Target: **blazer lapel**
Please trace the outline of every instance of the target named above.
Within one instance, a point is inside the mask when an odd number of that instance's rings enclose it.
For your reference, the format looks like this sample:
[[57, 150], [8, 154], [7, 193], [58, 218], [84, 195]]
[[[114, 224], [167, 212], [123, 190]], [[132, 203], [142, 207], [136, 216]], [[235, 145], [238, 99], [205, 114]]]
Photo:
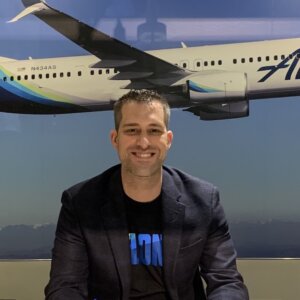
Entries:
[[169, 292], [172, 299], [176, 299], [178, 298], [176, 290], [176, 283], [174, 275], [175, 273], [175, 268], [177, 257], [179, 251], [181, 238], [182, 227], [184, 219], [185, 206], [179, 202], [180, 194], [172, 177], [166, 172], [164, 172], [163, 180], [162, 193], [162, 200], [163, 218], [162, 222], [163, 234], [163, 257], [164, 279], [166, 287]]
[[118, 271], [122, 287], [123, 293], [122, 292], [123, 299], [129, 298], [130, 286], [130, 258], [129, 241], [127, 221], [125, 206], [123, 195], [120, 172], [111, 179], [109, 190], [110, 189], [109, 198], [103, 206], [101, 212], [104, 225], [109, 241], [117, 270]]

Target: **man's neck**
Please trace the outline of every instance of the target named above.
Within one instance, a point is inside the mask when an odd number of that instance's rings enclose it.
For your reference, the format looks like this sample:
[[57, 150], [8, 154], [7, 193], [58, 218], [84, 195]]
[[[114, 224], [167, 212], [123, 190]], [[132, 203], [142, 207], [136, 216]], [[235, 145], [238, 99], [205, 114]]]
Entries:
[[136, 201], [141, 202], [149, 202], [155, 199], [159, 196], [161, 192], [162, 182], [162, 173], [156, 174], [153, 176], [146, 177], [132, 176], [126, 176], [122, 171], [122, 182], [124, 191], [127, 196]]

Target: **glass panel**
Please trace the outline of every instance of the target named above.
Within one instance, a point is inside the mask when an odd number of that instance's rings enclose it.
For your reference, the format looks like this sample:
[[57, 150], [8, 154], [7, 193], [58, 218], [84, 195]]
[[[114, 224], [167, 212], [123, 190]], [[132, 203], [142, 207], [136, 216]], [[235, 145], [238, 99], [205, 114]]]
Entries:
[[[251, 102], [250, 117], [242, 119], [215, 121], [206, 123], [189, 113], [178, 109], [172, 111], [171, 128], [174, 132], [175, 138], [166, 163], [214, 183], [220, 188], [222, 202], [229, 220], [233, 238], [240, 257], [298, 257], [300, 252], [299, 224], [300, 220], [299, 194], [300, 146], [299, 132], [300, 124], [300, 102], [298, 97]], [[98, 174], [113, 164], [118, 163], [118, 159], [109, 141], [108, 134], [113, 125], [113, 116], [111, 111], [89, 113], [44, 115], [34, 114], [0, 113], [0, 258], [50, 258], [56, 223], [60, 207], [60, 196], [64, 189], [80, 181]], [[68, 0], [62, 1], [52, 0], [52, 6], [130, 45], [143, 50], [182, 48], [182, 40], [189, 47], [203, 45], [299, 36], [300, 1], [284, 1], [219, 1], [217, 10], [215, 1], [189, 1], [189, 5], [179, 0], [151, 1], [136, 0], [116, 1], [89, 0], [87, 5], [85, 0], [75, 1]], [[38, 78], [43, 78], [46, 83], [54, 83], [46, 88], [38, 85], [30, 91], [31, 95], [39, 91], [50, 93], [57, 89], [57, 99], [62, 99], [67, 94], [60, 83], [65, 80], [65, 87], [76, 91], [80, 88], [89, 90], [85, 84], [93, 80], [109, 95], [106, 85], [101, 85], [101, 80], [106, 80], [109, 76], [88, 76], [90, 63], [73, 65], [73, 69], [62, 70], [54, 58], [59, 57], [78, 56], [83, 57], [87, 52], [64, 37], [35, 17], [30, 15], [14, 23], [6, 23], [23, 10], [22, 1], [0, 1], [1, 42], [0, 55], [1, 85], [10, 84], [10, 79], [19, 78], [12, 84], [19, 85], [25, 79], [24, 87], [39, 83]], [[253, 69], [257, 65], [266, 66], [265, 53], [218, 53], [212, 58], [213, 52], [195, 59], [202, 59], [206, 70], [210, 70], [210, 62], [217, 62], [224, 69], [230, 65], [238, 68], [248, 65], [239, 63], [254, 58]], [[8, 73], [3, 58], [27, 61]], [[2, 87], [0, 93], [0, 111], [8, 97]], [[35, 62], [38, 58], [51, 59], [35, 65], [28, 69], [29, 62]], [[189, 58], [180, 56], [170, 61], [174, 65]], [[278, 54], [282, 60], [292, 52], [280, 50]], [[63, 72], [71, 72], [59, 80], [55, 79]], [[95, 69], [95, 73], [102, 74], [102, 69]], [[23, 95], [26, 89], [21, 89], [18, 95]], [[70, 87], [72, 80], [77, 83]], [[83, 41], [89, 37], [83, 35]]]

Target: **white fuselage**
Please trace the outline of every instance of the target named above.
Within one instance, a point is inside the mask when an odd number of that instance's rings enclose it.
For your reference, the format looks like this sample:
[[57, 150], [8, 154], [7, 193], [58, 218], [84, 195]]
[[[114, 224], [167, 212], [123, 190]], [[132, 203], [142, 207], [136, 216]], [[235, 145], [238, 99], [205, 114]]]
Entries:
[[[297, 74], [299, 70], [297, 52], [300, 47], [300, 39], [292, 39], [252, 42], [231, 44], [203, 46], [187, 48], [168, 49], [151, 51], [149, 53], [171, 63], [194, 72], [208, 72], [212, 70], [241, 72], [247, 75], [247, 95], [249, 99], [256, 98], [278, 97], [289, 94], [299, 94], [300, 86]], [[30, 100], [32, 95], [53, 101], [75, 104], [94, 110], [101, 110], [101, 106], [104, 106], [117, 99], [127, 91], [121, 88], [126, 86], [130, 81], [116, 80], [109, 80], [117, 72], [113, 69], [100, 69], [90, 68], [94, 64], [99, 62], [99, 58], [91, 55], [85, 56], [20, 60], [0, 58], [0, 79], [2, 88], [6, 88], [9, 84], [10, 91]], [[259, 71], [261, 67], [266, 67], [266, 69]], [[291, 53], [296, 54], [289, 59]], [[269, 72], [273, 65], [273, 72]]]
[[287, 39], [230, 44], [203, 46], [198, 47], [163, 50], [154, 51], [150, 53], [163, 59], [196, 72], [215, 70], [242, 72], [247, 75], [247, 90], [249, 98], [263, 98], [271, 96], [274, 97], [279, 96], [284, 92], [300, 90], [300, 80], [295, 78], [300, 66], [295, 61], [295, 67], [289, 79], [285, 78], [294, 58], [289, 60], [284, 68], [280, 68], [271, 76], [263, 82], [258, 82], [270, 71], [258, 71], [261, 67], [268, 66], [276, 66], [282, 62], [282, 60], [298, 50], [300, 58], [300, 37], [293, 39]]

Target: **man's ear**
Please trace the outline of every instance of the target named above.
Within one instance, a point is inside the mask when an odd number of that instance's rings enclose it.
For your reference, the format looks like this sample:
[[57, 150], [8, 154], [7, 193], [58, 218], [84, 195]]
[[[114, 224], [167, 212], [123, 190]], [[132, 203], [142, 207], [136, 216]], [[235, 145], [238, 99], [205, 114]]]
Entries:
[[110, 136], [111, 142], [114, 148], [116, 148], [118, 144], [118, 134], [116, 130], [114, 128], [112, 131], [111, 129]]
[[169, 148], [170, 149], [173, 139], [173, 133], [170, 129], [167, 133], [168, 144]]

